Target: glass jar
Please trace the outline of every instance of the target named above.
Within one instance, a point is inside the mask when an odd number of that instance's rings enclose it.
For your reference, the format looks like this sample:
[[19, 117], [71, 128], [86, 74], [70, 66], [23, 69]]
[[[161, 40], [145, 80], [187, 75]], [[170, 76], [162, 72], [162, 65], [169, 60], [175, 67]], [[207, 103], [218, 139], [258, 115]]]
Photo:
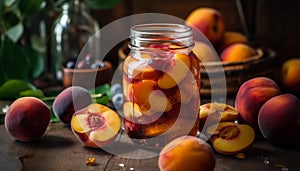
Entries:
[[133, 142], [144, 147], [153, 147], [159, 149], [165, 145], [171, 140], [182, 135], [196, 135], [199, 125], [199, 119], [198, 115], [200, 102], [200, 70], [198, 58], [193, 54], [192, 49], [194, 45], [192, 30], [190, 27], [178, 24], [160, 23], [144, 24], [135, 26], [131, 28], [129, 45], [130, 49], [130, 53], [123, 63], [123, 90], [124, 100], [123, 109], [125, 130]]
[[70, 61], [76, 63], [79, 54], [83, 47], [84, 46], [90, 46], [87, 48], [89, 52], [95, 56], [98, 54], [99, 46], [97, 48], [97, 42], [90, 42], [90, 40], [98, 40], [96, 39], [89, 39], [93, 36], [99, 36], [97, 32], [99, 30], [99, 26], [97, 22], [89, 15], [88, 10], [85, 5], [83, 1], [79, 0], [68, 0], [62, 7], [62, 12], [54, 22], [51, 35], [51, 69], [54, 80], [61, 82], [62, 78], [62, 68], [66, 63]]

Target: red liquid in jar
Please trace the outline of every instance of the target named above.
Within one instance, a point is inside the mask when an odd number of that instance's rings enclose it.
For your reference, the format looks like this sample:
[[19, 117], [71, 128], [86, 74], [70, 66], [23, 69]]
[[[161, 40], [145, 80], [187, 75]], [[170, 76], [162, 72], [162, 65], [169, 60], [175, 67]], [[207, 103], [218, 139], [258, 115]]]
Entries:
[[166, 43], [161, 44], [151, 44], [146, 50], [130, 53], [124, 62], [123, 69], [123, 84], [124, 104], [123, 108], [124, 120], [124, 126], [127, 134], [134, 142], [140, 145], [160, 148], [173, 139], [182, 135], [196, 135], [199, 127], [199, 120], [198, 113], [200, 102], [199, 92], [200, 84], [199, 62], [197, 58], [190, 49], [183, 48], [177, 45]]

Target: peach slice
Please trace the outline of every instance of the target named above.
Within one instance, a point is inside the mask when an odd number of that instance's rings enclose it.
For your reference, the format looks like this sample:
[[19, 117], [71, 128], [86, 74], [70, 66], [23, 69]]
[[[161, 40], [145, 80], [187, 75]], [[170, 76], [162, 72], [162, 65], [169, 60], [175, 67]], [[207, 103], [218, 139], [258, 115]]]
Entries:
[[210, 125], [214, 123], [219, 122], [229, 121], [234, 122], [238, 117], [238, 111], [232, 106], [223, 103], [219, 103], [215, 102], [213, 103], [207, 103], [200, 106], [199, 116], [200, 118], [200, 123], [202, 126], [206, 123], [208, 125]]
[[232, 122], [220, 122], [222, 123], [211, 125], [213, 126], [208, 127], [207, 132], [207, 133], [211, 135], [212, 146], [213, 146], [215, 150], [222, 154], [232, 155], [243, 151], [250, 146], [253, 142], [255, 138], [255, 132], [253, 128], [248, 125], [244, 124], [236, 124]]
[[111, 109], [103, 105], [94, 103], [83, 109], [79, 111], [74, 114], [71, 120], [71, 128], [73, 132], [80, 141], [86, 146], [96, 148], [100, 148], [108, 145], [114, 141], [118, 134], [120, 130], [121, 126], [121, 121], [117, 113]]
[[140, 109], [139, 105], [135, 104], [137, 103], [129, 102], [125, 102], [123, 106], [123, 113], [125, 118], [129, 120], [131, 120], [131, 118], [137, 117], [141, 117], [142, 115], [141, 109]]
[[173, 58], [173, 61], [169, 69], [163, 74], [161, 78], [158, 79], [158, 86], [161, 88], [165, 89], [169, 89], [176, 86], [178, 84], [184, 79], [189, 70], [190, 66], [190, 61], [189, 56], [188, 56], [184, 54], [175, 54]]
[[151, 110], [160, 112], [164, 112], [169, 111], [172, 109], [172, 105], [170, 101], [165, 95], [162, 91], [155, 89], [157, 88], [157, 84], [155, 81], [151, 80], [142, 80], [134, 85], [134, 89], [133, 92], [134, 96], [134, 100], [141, 108], [146, 114], [147, 112], [145, 111]]
[[150, 65], [148, 64], [151, 57], [151, 56], [147, 54], [143, 54], [139, 56], [137, 60], [136, 58], [130, 56], [125, 59], [123, 67], [124, 72], [128, 75], [129, 78], [142, 79], [154, 79], [159, 77], [161, 71], [157, 70]]

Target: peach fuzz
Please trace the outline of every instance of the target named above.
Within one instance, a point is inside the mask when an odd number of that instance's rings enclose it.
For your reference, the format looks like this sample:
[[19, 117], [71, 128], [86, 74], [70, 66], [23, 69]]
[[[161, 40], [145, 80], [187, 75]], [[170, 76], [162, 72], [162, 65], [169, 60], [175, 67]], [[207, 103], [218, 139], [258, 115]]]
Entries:
[[257, 54], [256, 50], [250, 46], [246, 44], [242, 43], [236, 43], [229, 46], [222, 51], [220, 55], [221, 61], [226, 62], [236, 62], [246, 60], [256, 56]]
[[218, 46], [218, 52], [222, 52], [224, 49], [230, 45], [237, 43], [242, 43], [246, 44], [249, 43], [248, 38], [243, 34], [239, 32], [235, 31], [225, 31], [224, 35], [220, 42]]
[[99, 148], [104, 147], [110, 145], [114, 141], [118, 134], [121, 128], [121, 121], [117, 113], [111, 109], [103, 105], [94, 103], [83, 109], [79, 111], [74, 114], [71, 120], [71, 129], [81, 143], [82, 142], [86, 147]]
[[161, 171], [181, 171], [185, 170], [192, 171], [213, 171], [215, 166], [216, 161], [213, 150], [211, 148], [208, 144], [200, 139], [193, 136], [182, 136], [173, 140], [166, 145], [160, 152], [158, 161], [158, 165]]
[[16, 100], [11, 104], [5, 116], [5, 120], [4, 124], [7, 131], [11, 136], [18, 140], [27, 142], [39, 140], [43, 137], [50, 121], [50, 110], [48, 106], [41, 100], [34, 97], [24, 97]]
[[255, 132], [251, 126], [244, 124], [236, 124], [232, 122], [221, 122], [211, 126], [207, 129], [207, 133], [211, 136], [211, 140], [213, 148], [217, 151], [222, 154], [229, 155], [233, 155], [241, 152], [247, 149], [253, 142], [255, 138]]
[[258, 114], [260, 109], [263, 104], [271, 98], [280, 94], [281, 94], [281, 92], [278, 86], [274, 81], [269, 78], [265, 77], [257, 77], [249, 80], [243, 83], [240, 87], [237, 93], [235, 103], [235, 107], [240, 114], [238, 120], [243, 123], [247, 123], [248, 124], [256, 130], [259, 130], [258, 125]]
[[300, 102], [297, 97], [291, 94], [281, 94], [270, 99], [262, 106], [259, 112], [258, 119], [258, 123], [262, 134], [266, 139], [275, 144], [287, 145], [290, 144], [296, 144], [300, 142]]
[[194, 10], [187, 16], [186, 21], [186, 25], [193, 27], [197, 29], [203, 33], [211, 43], [215, 46], [220, 42], [223, 36], [225, 29], [225, 25], [222, 14], [216, 9], [207, 7], [202, 7]]
[[300, 58], [292, 58], [284, 62], [281, 68], [281, 84], [285, 91], [296, 95], [300, 95], [300, 88], [299, 90], [300, 84]]

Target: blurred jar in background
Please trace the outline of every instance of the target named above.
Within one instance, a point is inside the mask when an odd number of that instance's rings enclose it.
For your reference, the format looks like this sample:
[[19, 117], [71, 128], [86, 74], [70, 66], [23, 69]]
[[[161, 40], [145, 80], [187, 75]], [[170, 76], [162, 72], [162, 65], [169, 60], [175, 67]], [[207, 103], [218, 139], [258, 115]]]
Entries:
[[[53, 79], [61, 84], [62, 76], [62, 67], [68, 63], [76, 63], [78, 56], [84, 46], [89, 46], [86, 48], [88, 52], [83, 52], [88, 55], [92, 54], [92, 58], [98, 58], [99, 50], [98, 41], [92, 40], [96, 42], [88, 41], [92, 36], [100, 36], [95, 34], [99, 29], [97, 21], [90, 16], [86, 7], [83, 1], [79, 0], [69, 0], [63, 4], [61, 13], [55, 21], [54, 21], [51, 34], [51, 62], [50, 66]], [[87, 42], [89, 43], [86, 45]]]

